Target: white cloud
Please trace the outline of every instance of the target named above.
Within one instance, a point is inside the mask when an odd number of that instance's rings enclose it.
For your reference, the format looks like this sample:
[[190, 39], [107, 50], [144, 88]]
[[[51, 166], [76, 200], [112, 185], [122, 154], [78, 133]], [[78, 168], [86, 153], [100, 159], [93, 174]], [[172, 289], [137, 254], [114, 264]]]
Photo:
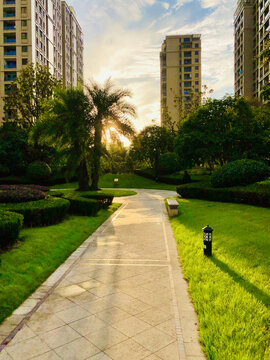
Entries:
[[166, 2], [162, 2], [162, 6], [167, 10], [170, 8], [170, 4]]

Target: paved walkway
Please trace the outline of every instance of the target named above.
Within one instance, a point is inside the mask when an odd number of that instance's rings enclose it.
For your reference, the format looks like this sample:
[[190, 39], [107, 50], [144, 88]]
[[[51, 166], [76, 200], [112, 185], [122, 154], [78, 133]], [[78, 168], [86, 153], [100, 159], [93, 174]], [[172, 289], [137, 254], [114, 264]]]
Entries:
[[109, 219], [19, 308], [12, 315], [0, 328], [0, 338], [3, 342], [0, 348], [0, 359], [25, 360], [29, 359], [50, 360], [62, 359], [85, 360], [204, 360], [198, 340], [197, 319], [187, 293], [187, 286], [184, 280], [179, 266], [175, 242], [162, 198], [174, 195], [171, 191], [139, 190], [136, 196], [121, 199], [123, 206]]

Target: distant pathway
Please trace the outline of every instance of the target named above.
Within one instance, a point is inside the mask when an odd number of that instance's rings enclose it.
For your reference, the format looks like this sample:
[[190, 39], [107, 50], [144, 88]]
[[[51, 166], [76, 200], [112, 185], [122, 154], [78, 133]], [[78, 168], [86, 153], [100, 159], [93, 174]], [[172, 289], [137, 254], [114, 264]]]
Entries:
[[176, 195], [172, 192], [155, 190], [135, 190], [139, 193], [133, 197], [117, 198], [116, 202], [123, 202], [122, 207], [109, 219], [59, 268], [46, 281], [0, 328], [0, 359], [26, 360], [30, 359], [49, 360], [61, 359], [72, 360], [205, 360], [198, 341], [197, 320], [187, 292], [187, 285], [183, 278], [179, 264], [177, 250], [163, 200], [166, 197]]

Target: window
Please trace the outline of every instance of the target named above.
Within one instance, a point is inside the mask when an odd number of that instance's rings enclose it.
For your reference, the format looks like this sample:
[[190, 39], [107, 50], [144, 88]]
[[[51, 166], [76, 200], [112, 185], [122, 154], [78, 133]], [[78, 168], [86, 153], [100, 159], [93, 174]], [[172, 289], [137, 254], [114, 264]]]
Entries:
[[184, 38], [184, 42], [190, 42], [190, 38]]
[[23, 58], [22, 61], [22, 65], [27, 65], [28, 61], [28, 59], [27, 58]]
[[5, 72], [4, 75], [4, 81], [12, 81], [16, 79], [16, 72]]
[[21, 7], [21, 13], [22, 15], [26, 15], [27, 13], [27, 8], [25, 7]]
[[23, 27], [27, 27], [27, 20], [22, 20], [21, 23], [22, 28]]
[[199, 81], [195, 81], [195, 85], [199, 85]]
[[199, 74], [197, 72], [195, 75], [195, 78], [199, 78]]
[[184, 53], [184, 57], [191, 57], [191, 51], [185, 51]]
[[26, 40], [27, 38], [27, 33], [21, 33], [21, 38], [22, 40]]
[[9, 32], [8, 34], [4, 34], [4, 43], [15, 43], [16, 41], [16, 34], [14, 33], [10, 34]]
[[22, 46], [22, 52], [25, 53], [29, 50], [28, 49], [27, 46]]
[[192, 82], [190, 81], [186, 82], [184, 82], [184, 87], [191, 87], [192, 86]]
[[195, 63], [198, 63], [199, 61], [199, 59], [197, 58], [195, 58]]
[[4, 49], [4, 56], [9, 56], [16, 55], [16, 47], [14, 46], [5, 46]]
[[195, 70], [199, 70], [199, 66], [195, 66]]
[[199, 55], [199, 52], [197, 51], [195, 51], [195, 55]]
[[191, 67], [185, 67], [184, 70], [184, 72], [191, 72]]
[[13, 8], [4, 8], [3, 13], [3, 17], [15, 17], [15, 7]]
[[195, 43], [195, 48], [199, 48], [199, 44], [197, 43]]

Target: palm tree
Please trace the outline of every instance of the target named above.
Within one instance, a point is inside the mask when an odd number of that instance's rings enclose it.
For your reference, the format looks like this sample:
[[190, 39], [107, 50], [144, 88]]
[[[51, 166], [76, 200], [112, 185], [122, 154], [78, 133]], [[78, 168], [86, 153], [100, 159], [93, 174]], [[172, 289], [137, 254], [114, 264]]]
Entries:
[[126, 101], [126, 97], [131, 97], [130, 91], [125, 89], [116, 89], [110, 79], [108, 79], [103, 86], [102, 86], [95, 82], [91, 82], [89, 86], [86, 86], [88, 97], [93, 110], [92, 115], [94, 119], [94, 144], [93, 148], [92, 171], [91, 175], [92, 179], [91, 190], [98, 190], [98, 185], [100, 169], [100, 160], [102, 152], [102, 134], [106, 128], [114, 127], [119, 133], [125, 136], [130, 137], [134, 135], [134, 130], [132, 125], [126, 116], [135, 116], [135, 108]]
[[30, 137], [30, 141], [57, 147], [60, 152], [66, 156], [69, 168], [77, 171], [79, 186], [79, 190], [85, 191], [90, 189], [89, 184], [89, 176], [87, 166], [89, 160], [93, 138], [92, 134], [93, 126], [93, 119], [91, 116], [92, 108], [88, 98], [84, 93], [83, 90], [71, 88], [67, 89], [58, 88], [55, 92], [54, 97], [46, 103], [46, 111], [40, 120], [36, 123], [31, 131]]

